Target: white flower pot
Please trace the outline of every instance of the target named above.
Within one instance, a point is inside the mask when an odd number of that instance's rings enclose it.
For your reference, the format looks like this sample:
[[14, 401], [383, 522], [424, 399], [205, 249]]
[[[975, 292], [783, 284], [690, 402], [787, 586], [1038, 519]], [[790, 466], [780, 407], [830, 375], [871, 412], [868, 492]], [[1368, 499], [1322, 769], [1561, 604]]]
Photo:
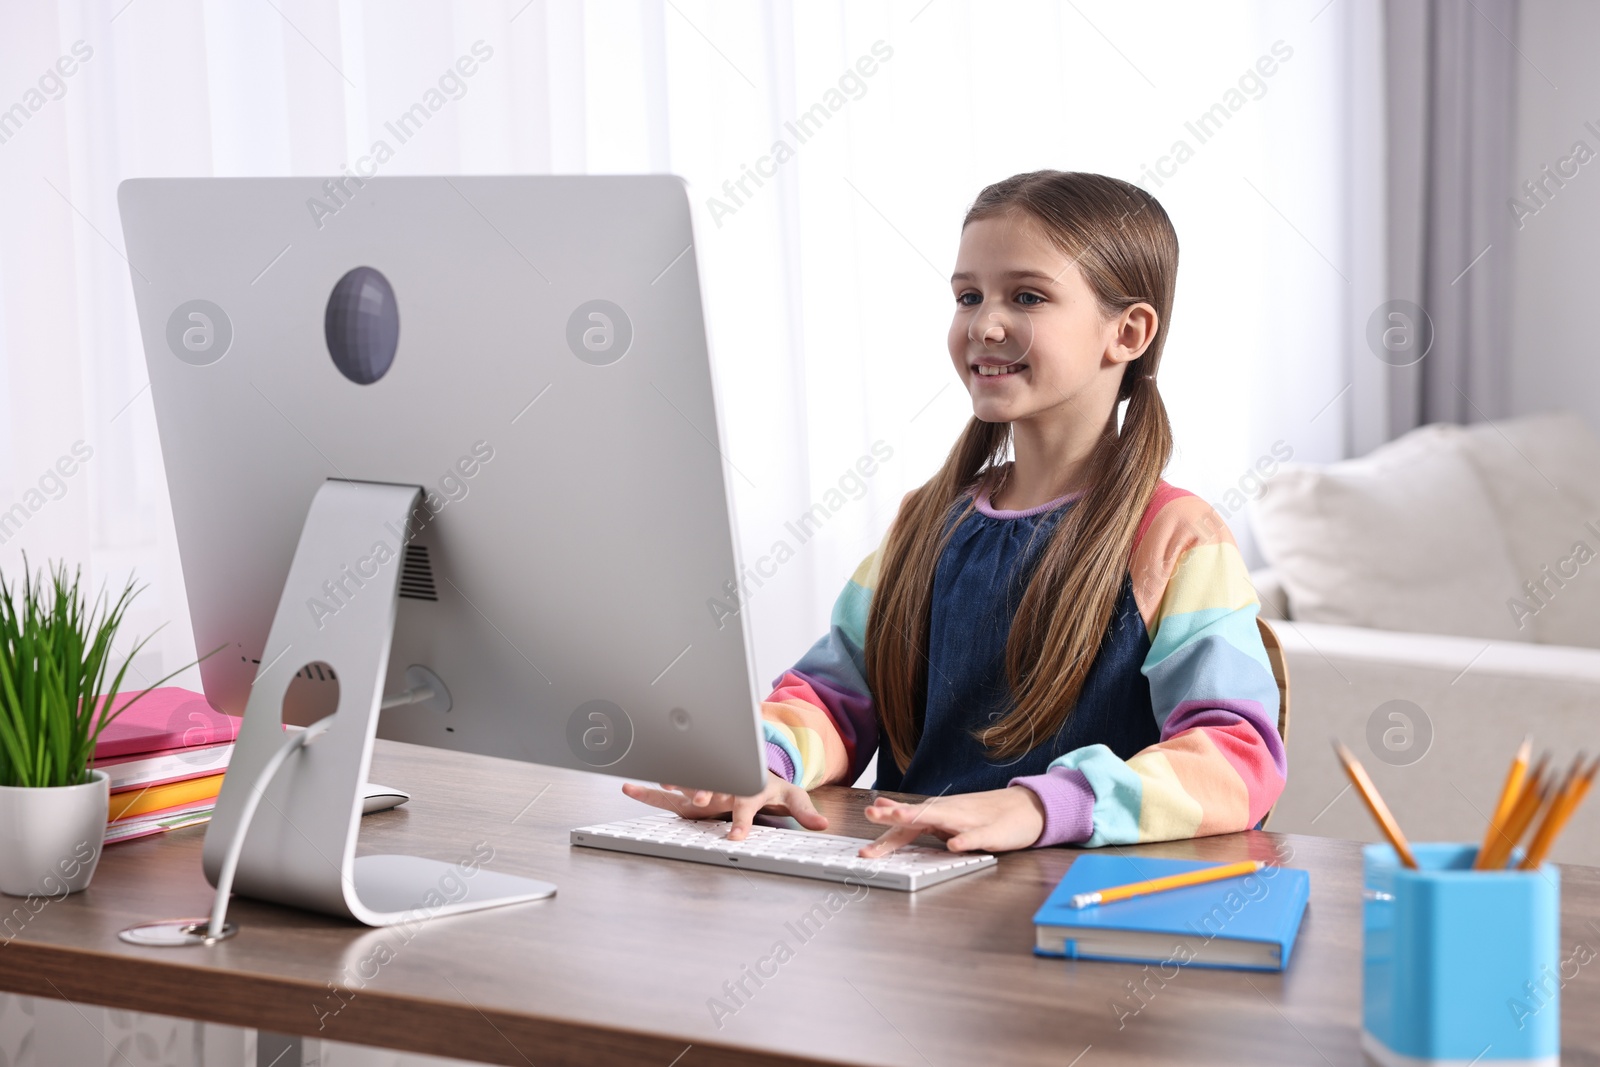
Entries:
[[104, 771], [94, 770], [88, 783], [72, 786], [36, 788], [0, 786], [0, 893], [24, 897], [59, 898], [88, 887], [101, 854], [109, 811], [109, 777]]

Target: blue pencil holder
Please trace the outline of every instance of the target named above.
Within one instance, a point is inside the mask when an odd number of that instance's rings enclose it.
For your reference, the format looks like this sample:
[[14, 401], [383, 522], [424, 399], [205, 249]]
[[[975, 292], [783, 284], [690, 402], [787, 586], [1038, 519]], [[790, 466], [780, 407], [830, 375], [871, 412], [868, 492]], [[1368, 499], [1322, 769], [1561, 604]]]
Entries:
[[1419, 868], [1405, 868], [1389, 844], [1364, 847], [1363, 958], [1363, 1049], [1384, 1067], [1448, 1062], [1558, 1064], [1560, 1043], [1559, 870], [1549, 863], [1536, 870], [1471, 871], [1478, 846], [1440, 843], [1412, 845]]

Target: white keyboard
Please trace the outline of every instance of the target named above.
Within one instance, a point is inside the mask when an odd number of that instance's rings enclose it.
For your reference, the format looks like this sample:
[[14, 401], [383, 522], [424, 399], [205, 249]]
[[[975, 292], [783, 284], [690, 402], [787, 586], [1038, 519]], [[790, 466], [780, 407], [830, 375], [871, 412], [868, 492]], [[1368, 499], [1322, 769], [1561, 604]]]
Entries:
[[668, 813], [572, 829], [571, 844], [616, 851], [906, 891], [913, 891], [997, 865], [994, 855], [956, 852], [918, 846], [905, 846], [885, 856], [868, 860], [856, 855], [867, 840], [794, 829], [753, 826], [744, 841], [729, 841], [726, 837], [730, 823], [719, 820], [690, 820]]

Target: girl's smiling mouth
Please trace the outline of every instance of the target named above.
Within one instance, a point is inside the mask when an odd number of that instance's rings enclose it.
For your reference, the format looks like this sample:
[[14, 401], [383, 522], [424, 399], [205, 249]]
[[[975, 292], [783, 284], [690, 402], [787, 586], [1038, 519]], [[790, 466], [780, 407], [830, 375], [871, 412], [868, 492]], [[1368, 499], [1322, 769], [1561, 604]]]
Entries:
[[1027, 364], [1023, 360], [1009, 361], [1000, 360], [989, 357], [981, 357], [969, 365], [975, 377], [990, 378], [997, 378], [1018, 372], [1027, 368]]

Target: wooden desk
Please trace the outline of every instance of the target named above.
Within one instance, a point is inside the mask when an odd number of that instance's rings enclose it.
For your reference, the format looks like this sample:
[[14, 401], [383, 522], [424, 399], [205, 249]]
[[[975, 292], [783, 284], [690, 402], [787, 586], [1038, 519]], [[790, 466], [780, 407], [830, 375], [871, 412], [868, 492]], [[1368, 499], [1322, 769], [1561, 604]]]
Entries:
[[[827, 898], [849, 886], [573, 848], [570, 827], [642, 814], [611, 778], [380, 742], [372, 776], [414, 792], [411, 805], [366, 819], [360, 851], [405, 851], [463, 863], [492, 847], [487, 867], [555, 880], [554, 899], [421, 924], [410, 932], [374, 930], [242, 899], [233, 906], [242, 933], [212, 948], [149, 949], [118, 942], [117, 930], [142, 920], [206, 913], [212, 896], [200, 867], [202, 828], [109, 847], [89, 891], [45, 907], [0, 953], [0, 990], [509, 1065], [711, 1065], [837, 1062], [898, 1065], [1260, 1063], [1360, 1063], [1360, 859], [1356, 843], [1256, 832], [1141, 848], [1142, 854], [1209, 859], [1279, 858], [1312, 871], [1312, 899], [1287, 974], [1187, 970], [1164, 980], [1155, 968], [1034, 958], [1030, 916], [1078, 853], [1065, 848], [1005, 854], [998, 868], [911, 895], [874, 889], [828, 913]], [[1563, 992], [1564, 1062], [1594, 1063], [1600, 1057], [1599, 966], [1582, 967]], [[1563, 873], [1563, 958], [1578, 941], [1600, 948], [1600, 869], [1567, 867]], [[858, 814], [870, 793], [828, 788], [816, 796], [836, 831], [869, 837], [874, 829]], [[752, 995], [718, 1026], [707, 1003], [742, 978]], [[790, 952], [766, 964], [761, 987], [745, 976], [782, 941]], [[826, 917], [797, 937], [798, 923], [820, 903]]]

